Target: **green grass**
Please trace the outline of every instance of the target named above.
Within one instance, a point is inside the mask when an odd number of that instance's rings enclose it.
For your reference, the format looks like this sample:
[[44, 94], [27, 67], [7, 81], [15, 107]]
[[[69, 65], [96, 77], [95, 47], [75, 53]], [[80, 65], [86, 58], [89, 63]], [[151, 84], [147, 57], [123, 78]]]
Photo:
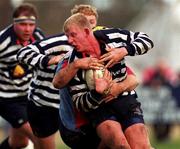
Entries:
[[59, 145], [58, 144], [58, 149], [70, 149], [70, 148], [63, 144]]
[[170, 141], [162, 142], [158, 142], [156, 141], [152, 142], [153, 147], [156, 149], [180, 149], [180, 140], [168, 140]]
[[57, 133], [56, 138], [57, 149], [71, 149], [69, 147], [65, 145], [61, 138], [60, 139], [59, 133]]
[[156, 149], [180, 149], [180, 125], [172, 125], [171, 130], [169, 134], [169, 139], [167, 139], [163, 141], [158, 141], [154, 136], [154, 132], [151, 126], [150, 128], [149, 126], [150, 138], [152, 146]]

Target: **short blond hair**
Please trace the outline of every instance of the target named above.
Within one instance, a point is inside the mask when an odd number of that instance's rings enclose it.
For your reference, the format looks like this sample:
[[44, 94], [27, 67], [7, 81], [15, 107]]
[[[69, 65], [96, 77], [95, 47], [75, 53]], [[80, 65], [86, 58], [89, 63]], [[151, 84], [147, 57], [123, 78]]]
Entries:
[[97, 10], [96, 8], [90, 5], [82, 4], [78, 5], [75, 5], [71, 10], [71, 14], [81, 13], [85, 15], [93, 15], [97, 18], [95, 19], [98, 19], [98, 15]]
[[82, 14], [81, 13], [77, 13], [72, 15], [68, 18], [67, 18], [65, 22], [64, 21], [63, 29], [65, 33], [68, 31], [70, 26], [75, 25], [76, 25], [80, 28], [87, 28], [91, 29], [90, 23], [89, 22], [86, 17]]

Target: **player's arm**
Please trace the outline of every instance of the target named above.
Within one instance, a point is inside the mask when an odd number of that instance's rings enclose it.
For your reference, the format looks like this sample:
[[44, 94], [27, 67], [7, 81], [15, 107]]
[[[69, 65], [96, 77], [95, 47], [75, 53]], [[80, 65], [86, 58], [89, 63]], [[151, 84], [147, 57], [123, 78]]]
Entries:
[[31, 66], [38, 68], [43, 68], [47, 66], [49, 60], [48, 56], [44, 56], [46, 55], [40, 53], [40, 51], [35, 44], [30, 44], [32, 45], [29, 45], [19, 50], [17, 54], [17, 59], [22, 63], [24, 63]]
[[118, 37], [114, 39], [114, 41], [118, 46], [118, 42], [120, 46], [115, 48], [111, 48], [110, 44], [107, 50], [109, 52], [101, 56], [101, 62], [108, 61], [106, 67], [111, 67], [122, 59], [126, 56], [131, 56], [142, 55], [146, 53], [151, 49], [152, 49], [154, 45], [153, 44], [152, 40], [144, 33], [140, 32], [133, 32], [126, 30], [120, 30], [115, 29], [116, 32], [114, 33], [119, 34], [119, 36], [126, 36], [125, 40], [124, 41], [124, 46], [122, 46], [122, 38], [120, 37], [118, 39]]
[[76, 66], [76, 63], [72, 63], [68, 64], [68, 59], [64, 59], [58, 64], [58, 68], [52, 82], [54, 87], [58, 89], [65, 87], [68, 83], [76, 74], [78, 70], [78, 66]]
[[126, 79], [119, 83], [119, 85], [118, 85], [120, 90], [119, 94], [121, 94], [123, 92], [127, 91], [131, 91], [135, 89], [139, 84], [139, 82], [136, 76], [132, 70], [132, 69], [129, 68], [131, 67], [126, 67], [127, 69], [127, 75]]
[[107, 102], [113, 99], [124, 92], [128, 92], [133, 90], [138, 86], [139, 82], [137, 78], [133, 72], [128, 66], [127, 69], [127, 75], [126, 79], [121, 82], [117, 83], [113, 82], [112, 85], [111, 87], [110, 85], [110, 89], [109, 92], [107, 96], [104, 100]]
[[[64, 35], [63, 34], [61, 35], [53, 36], [36, 42], [25, 47], [19, 50], [17, 54], [17, 59], [22, 63], [24, 63], [33, 67], [42, 69], [46, 68], [50, 65], [57, 64], [62, 57], [64, 53], [66, 53], [69, 49], [73, 48], [67, 44], [67, 41]], [[56, 53], [56, 56], [51, 53], [55, 52], [54, 53], [58, 52], [59, 54], [58, 56]]]
[[[103, 66], [103, 65], [96, 62], [99, 61], [95, 58], [85, 57], [86, 58], [77, 59], [70, 63], [68, 63], [68, 59], [67, 58], [62, 61], [62, 63], [58, 65], [62, 65], [63, 66], [59, 68], [59, 69], [55, 75], [53, 79], [53, 84], [55, 88], [61, 88], [67, 85], [70, 80], [76, 75], [78, 70], [81, 69], [98, 69], [98, 68]], [[67, 53], [67, 57], [68, 57], [69, 53]]]
[[[73, 81], [71, 81], [70, 91], [72, 95], [72, 99], [75, 106], [78, 109], [86, 112], [89, 111], [93, 110], [99, 107], [99, 105], [103, 104], [103, 103], [113, 99], [120, 94], [125, 91], [130, 91], [135, 88], [138, 84], [138, 82], [136, 78], [133, 73], [129, 72], [128, 71], [129, 74], [125, 81], [124, 81], [120, 83], [115, 83], [111, 85], [112, 79], [110, 74], [107, 70], [102, 78], [96, 78], [95, 85], [96, 87], [90, 91], [89, 90], [87, 87], [86, 82], [79, 81], [79, 80], [76, 75]], [[108, 89], [110, 88], [110, 92], [107, 91], [109, 91]], [[73, 85], [74, 81], [76, 83]]]

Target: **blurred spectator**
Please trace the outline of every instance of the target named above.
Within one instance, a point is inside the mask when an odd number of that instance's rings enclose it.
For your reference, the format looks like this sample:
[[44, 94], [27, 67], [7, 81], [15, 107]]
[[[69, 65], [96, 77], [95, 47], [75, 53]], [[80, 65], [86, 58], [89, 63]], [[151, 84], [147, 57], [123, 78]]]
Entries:
[[156, 65], [153, 67], [145, 69], [143, 73], [143, 86], [149, 88], [150, 91], [151, 89], [151, 94], [156, 95], [152, 98], [154, 98], [160, 102], [162, 102], [158, 104], [161, 105], [156, 114], [157, 114], [155, 119], [153, 123], [153, 125], [155, 136], [159, 141], [164, 141], [162, 140], [168, 139], [171, 126], [172, 123], [169, 121], [164, 120], [164, 116], [163, 118], [164, 113], [166, 113], [169, 106], [168, 103], [171, 103], [171, 100], [174, 98], [171, 96], [176, 80], [177, 80], [177, 76], [176, 74], [167, 63], [164, 59], [159, 59], [161, 60], [157, 61]]
[[161, 59], [157, 61], [156, 65], [150, 68], [145, 69], [145, 71], [143, 73], [143, 84], [148, 86], [152, 86], [156, 85], [160, 83], [162, 85], [166, 85], [170, 87], [172, 87], [175, 83], [177, 79], [177, 75], [176, 74], [167, 63], [165, 59]]
[[173, 87], [172, 94], [176, 101], [178, 107], [180, 107], [180, 70], [177, 74], [177, 80]]

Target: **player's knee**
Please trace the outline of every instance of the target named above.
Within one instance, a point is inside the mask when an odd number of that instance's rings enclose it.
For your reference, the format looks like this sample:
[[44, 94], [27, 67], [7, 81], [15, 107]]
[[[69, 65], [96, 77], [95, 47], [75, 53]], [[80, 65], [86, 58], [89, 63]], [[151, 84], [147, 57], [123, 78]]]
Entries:
[[120, 144], [122, 143], [119, 144], [114, 146], [114, 148], [119, 149], [130, 149], [129, 145], [125, 144]]
[[29, 140], [27, 139], [23, 139], [16, 141], [12, 141], [10, 142], [10, 146], [12, 146], [14, 148], [24, 148], [28, 146]]
[[151, 143], [144, 142], [141, 142], [137, 143], [134, 147], [134, 149], [152, 149], [151, 145], [149, 144]]
[[150, 144], [144, 143], [143, 143], [141, 148], [144, 149], [152, 149]]
[[107, 146], [111, 148], [120, 149], [130, 149], [130, 147], [125, 137], [110, 137], [112, 138], [107, 141], [108, 145]]

